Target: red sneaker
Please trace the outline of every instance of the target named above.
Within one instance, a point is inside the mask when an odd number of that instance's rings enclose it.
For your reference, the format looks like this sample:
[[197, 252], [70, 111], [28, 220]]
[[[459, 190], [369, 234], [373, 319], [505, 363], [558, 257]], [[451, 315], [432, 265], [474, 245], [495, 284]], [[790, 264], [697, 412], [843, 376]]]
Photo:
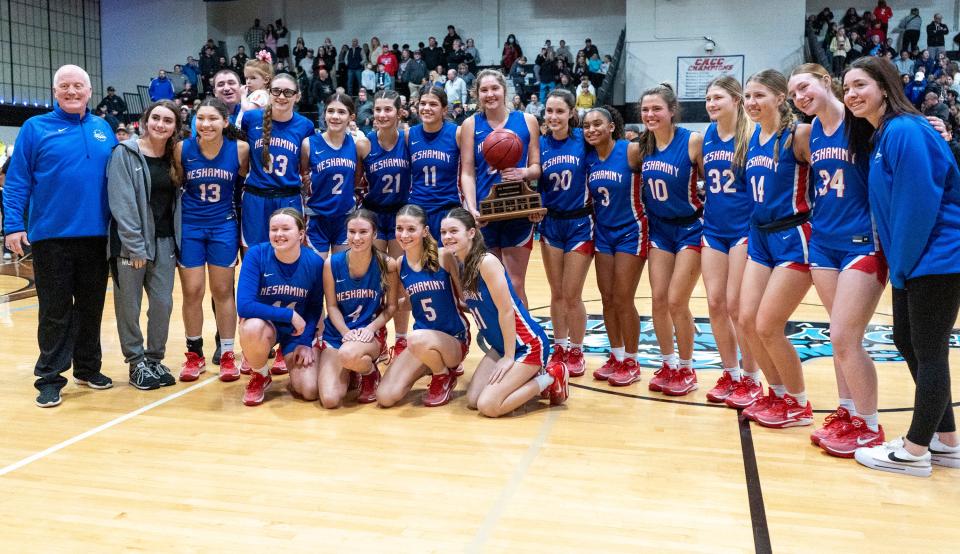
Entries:
[[664, 362], [660, 368], [656, 370], [653, 377], [648, 384], [648, 390], [656, 392], [661, 392], [664, 385], [672, 379], [677, 370], [672, 368], [666, 363]]
[[274, 360], [273, 366], [271, 368], [270, 373], [273, 375], [286, 375], [289, 371], [287, 368], [285, 361], [283, 357], [282, 349], [278, 348], [276, 352], [276, 356]]
[[185, 382], [196, 381], [199, 377], [199, 375], [205, 372], [205, 358], [193, 352], [186, 352], [186, 361], [182, 364], [179, 380]]
[[813, 432], [810, 436], [811, 442], [815, 445], [819, 445], [823, 439], [836, 434], [851, 421], [850, 412], [841, 406], [832, 413], [826, 416], [823, 423], [823, 426]]
[[[754, 403], [743, 409], [743, 413], [744, 417], [752, 421], [756, 421], [755, 417], [758, 412], [768, 409], [771, 405], [773, 403], [778, 400], [772, 388], [768, 388], [767, 396], [762, 395], [756, 399]], [[729, 398], [727, 402], [729, 406]]]
[[262, 404], [264, 400], [265, 393], [270, 387], [272, 383], [272, 379], [269, 375], [265, 376], [258, 373], [254, 373], [246, 386], [243, 398], [243, 403], [248, 406], [256, 406]]
[[621, 363], [614, 373], [608, 379], [609, 384], [613, 386], [627, 386], [641, 379], [641, 370], [635, 358], [629, 357]]
[[553, 347], [552, 353], [548, 360], [547, 365], [548, 369], [552, 365], [557, 364], [561, 364], [566, 362], [566, 355], [567, 351], [561, 346], [558, 345]]
[[566, 363], [568, 371], [570, 377], [580, 377], [584, 375], [586, 370], [584, 356], [582, 350], [579, 348], [571, 348], [566, 353]]
[[376, 401], [376, 394], [377, 388], [380, 382], [381, 375], [379, 370], [375, 367], [372, 372], [369, 373], [360, 377], [360, 391], [357, 399], [358, 403], [363, 404], [372, 403]]
[[734, 381], [732, 377], [728, 371], [723, 371], [715, 386], [711, 390], [707, 392], [706, 397], [708, 401], [716, 403], [723, 403], [734, 391], [737, 381]]
[[449, 370], [455, 377], [459, 377], [463, 375], [464, 373], [464, 369], [462, 363], [457, 366], [457, 367], [453, 369], [449, 369]]
[[672, 372], [672, 378], [661, 386], [661, 392], [670, 396], [683, 396], [697, 389], [698, 388], [696, 372], [691, 368], [680, 368], [679, 370]]
[[814, 420], [811, 404], [808, 400], [805, 406], [800, 406], [795, 398], [789, 394], [785, 394], [783, 398], [773, 402], [767, 409], [755, 413], [755, 421], [761, 426], [780, 429], [790, 427], [812, 425]]
[[593, 372], [593, 379], [601, 381], [607, 381], [617, 368], [619, 363], [611, 352], [607, 361], [599, 368]]
[[546, 371], [554, 378], [554, 382], [545, 390], [549, 391], [550, 405], [555, 406], [563, 404], [569, 395], [569, 372], [566, 363], [561, 362], [548, 365]]
[[240, 377], [240, 369], [236, 366], [235, 355], [233, 352], [224, 352], [221, 356], [221, 362], [220, 366], [219, 379], [224, 382], [230, 382], [238, 380]]
[[249, 375], [252, 373], [252, 369], [248, 362], [244, 356], [241, 363], [240, 369], [240, 373], [244, 375]]
[[396, 360], [399, 355], [407, 348], [407, 341], [405, 337], [398, 337], [393, 347], [390, 348], [389, 364]]
[[828, 454], [843, 458], [853, 458], [855, 451], [859, 448], [868, 448], [881, 445], [884, 441], [884, 432], [882, 426], [878, 426], [878, 432], [871, 431], [862, 418], [855, 416], [849, 419], [849, 423], [841, 431], [822, 438], [820, 445]]
[[448, 372], [444, 374], [433, 374], [431, 378], [431, 382], [426, 392], [423, 396], [423, 405], [426, 407], [437, 407], [447, 404], [452, 398], [453, 389], [455, 389], [457, 378], [452, 369], [448, 369]]
[[743, 376], [740, 381], [735, 383], [732, 393], [723, 401], [727, 406], [736, 409], [744, 409], [749, 407], [763, 397], [763, 391], [760, 383], [747, 376]]

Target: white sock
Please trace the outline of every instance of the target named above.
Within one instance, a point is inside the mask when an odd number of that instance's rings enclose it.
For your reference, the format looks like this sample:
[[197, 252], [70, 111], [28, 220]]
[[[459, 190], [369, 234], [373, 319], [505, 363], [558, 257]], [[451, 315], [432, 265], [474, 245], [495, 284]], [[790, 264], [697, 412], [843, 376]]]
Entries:
[[733, 381], [738, 382], [741, 380], [741, 370], [738, 366], [733, 368], [726, 368], [724, 369], [730, 376]]
[[769, 385], [773, 390], [776, 397], [781, 398], [786, 394], [786, 389], [785, 385]]
[[681, 368], [692, 369], [693, 360], [691, 359], [687, 360], [679, 359], [679, 367]]
[[188, 336], [187, 335], [186, 340], [191, 341], [191, 342], [200, 340], [203, 337], [201, 336], [196, 336], [194, 337]]
[[230, 352], [234, 352], [234, 339], [221, 339], [220, 345], [222, 353]]
[[617, 347], [610, 349], [617, 361], [624, 361], [625, 357], [625, 347]]
[[851, 398], [847, 398], [839, 397], [839, 406], [845, 409], [853, 416], [857, 414], [853, 400]]
[[582, 343], [574, 343], [570, 342], [569, 345], [570, 349], [577, 349], [582, 351]]
[[544, 373], [543, 374], [537, 375], [534, 379], [537, 384], [538, 388], [538, 392], [542, 392], [554, 383], [554, 378], [551, 374]]
[[790, 394], [797, 400], [798, 405], [801, 407], [805, 407], [808, 401], [807, 394], [804, 390], [802, 392], [794, 394]]
[[663, 363], [667, 364], [670, 368], [677, 369], [679, 365], [679, 356], [675, 353], [668, 355], [661, 355]]
[[268, 359], [267, 363], [261, 368], [255, 369], [254, 371], [259, 374], [265, 377], [269, 376], [270, 369], [272, 368], [273, 362]]
[[870, 430], [874, 432], [878, 432], [879, 428], [879, 416], [877, 412], [873, 412], [875, 413], [869, 415], [865, 414], [860, 416], [865, 422], [867, 426]]
[[566, 349], [568, 345], [568, 338], [565, 338], [561, 339], [555, 339], [554, 343], [555, 345], [563, 348]]
[[758, 369], [758, 370], [753, 372], [743, 371], [742, 374], [743, 377], [749, 378], [758, 384], [760, 381], [762, 376], [762, 372]]
[[639, 365], [641, 361], [641, 355], [639, 351], [637, 353], [631, 354], [629, 355], [631, 356], [635, 359], [638, 364]]

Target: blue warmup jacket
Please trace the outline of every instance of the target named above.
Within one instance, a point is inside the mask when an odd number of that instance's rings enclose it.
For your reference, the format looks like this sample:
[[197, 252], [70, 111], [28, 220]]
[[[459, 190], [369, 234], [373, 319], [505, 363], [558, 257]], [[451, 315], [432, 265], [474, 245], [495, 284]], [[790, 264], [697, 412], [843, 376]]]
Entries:
[[[109, 217], [106, 182], [106, 170], [113, 148], [117, 143], [114, 133], [106, 121], [87, 112], [82, 116], [66, 113], [57, 104], [52, 112], [30, 118], [24, 124], [18, 136], [6, 179], [3, 197], [5, 235], [26, 230], [29, 241], [34, 242], [51, 239], [106, 236]], [[29, 229], [24, 226], [24, 213], [29, 208]]]

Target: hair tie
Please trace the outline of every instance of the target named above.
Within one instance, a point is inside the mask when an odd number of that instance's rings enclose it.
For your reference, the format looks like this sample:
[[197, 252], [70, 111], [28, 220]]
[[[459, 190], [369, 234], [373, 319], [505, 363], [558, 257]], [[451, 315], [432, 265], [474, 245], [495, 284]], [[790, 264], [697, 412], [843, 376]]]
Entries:
[[272, 58], [270, 54], [267, 50], [261, 50], [256, 54], [256, 58], [261, 61], [272, 65]]

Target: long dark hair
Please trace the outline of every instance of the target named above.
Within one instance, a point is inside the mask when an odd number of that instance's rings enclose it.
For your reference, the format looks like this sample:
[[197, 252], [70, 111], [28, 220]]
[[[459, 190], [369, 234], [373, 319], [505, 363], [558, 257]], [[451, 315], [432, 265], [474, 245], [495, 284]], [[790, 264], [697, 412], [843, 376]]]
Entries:
[[845, 107], [844, 125], [849, 150], [854, 160], [866, 160], [873, 146], [873, 142], [876, 132], [883, 128], [886, 122], [893, 118], [904, 114], [921, 115], [905, 95], [898, 73], [894, 65], [883, 59], [870, 56], [859, 58], [852, 63], [844, 73], [844, 81], [848, 73], [855, 69], [860, 69], [876, 82], [884, 98], [885, 111], [876, 130], [867, 119], [854, 116], [850, 109]]
[[[423, 235], [422, 244], [421, 264], [423, 268], [432, 273], [437, 271], [440, 267], [439, 260], [438, 246], [436, 240], [432, 237], [429, 231]], [[396, 217], [409, 216], [416, 218], [422, 226], [428, 227], [428, 220], [425, 212], [420, 206], [413, 204], [407, 204], [398, 211]], [[431, 231], [439, 236], [439, 229]]]
[[158, 108], [165, 108], [171, 111], [174, 115], [174, 131], [170, 138], [168, 138], [164, 146], [164, 151], [162, 157], [163, 161], [168, 161], [172, 160], [173, 152], [177, 142], [179, 142], [183, 123], [180, 119], [179, 114], [179, 108], [172, 100], [160, 100], [151, 103], [143, 113], [140, 120], [141, 129], [147, 130], [147, 123], [153, 111]]
[[578, 113], [576, 107], [576, 100], [572, 92], [568, 90], [560, 88], [554, 88], [547, 96], [547, 102], [552, 97], [558, 98], [566, 104], [571, 114], [568, 120], [568, 133], [572, 134], [574, 128], [579, 127], [579, 122]]
[[[662, 99], [672, 114], [671, 119], [671, 126], [675, 127], [680, 118], [680, 108], [678, 100], [671, 84], [662, 81], [660, 84], [643, 92], [641, 99], [637, 106], [639, 111], [642, 107], [643, 99], [648, 96], [656, 96]], [[645, 128], [640, 135], [639, 140], [641, 158], [644, 158], [656, 150], [656, 138], [653, 132]]]
[[241, 133], [234, 125], [230, 123], [230, 112], [225, 103], [213, 96], [207, 96], [201, 103], [197, 110], [204, 107], [211, 107], [215, 109], [226, 122], [222, 134], [227, 139], [236, 141], [241, 139]]
[[603, 105], [605, 106], [595, 107], [588, 110], [584, 115], [584, 120], [588, 114], [596, 112], [598, 113], [608, 121], [614, 124], [614, 128], [610, 137], [615, 141], [624, 138], [624, 125], [623, 118], [619, 111], [614, 107], [609, 105]]
[[457, 220], [464, 225], [467, 230], [474, 229], [476, 233], [472, 240], [472, 245], [466, 256], [461, 274], [461, 283], [464, 290], [473, 293], [477, 292], [480, 276], [480, 265], [486, 253], [486, 247], [483, 235], [478, 228], [477, 223], [473, 215], [463, 208], [459, 207], [451, 209], [444, 217]]
[[[344, 226], [348, 226], [350, 222], [356, 219], [361, 219], [370, 223], [374, 233], [374, 238], [376, 238], [376, 234], [378, 230], [377, 219], [376, 215], [371, 211], [364, 208], [357, 208], [348, 213]], [[385, 294], [388, 288], [388, 266], [385, 254], [372, 245], [372, 254], [380, 270], [380, 283], [381, 289]]]

